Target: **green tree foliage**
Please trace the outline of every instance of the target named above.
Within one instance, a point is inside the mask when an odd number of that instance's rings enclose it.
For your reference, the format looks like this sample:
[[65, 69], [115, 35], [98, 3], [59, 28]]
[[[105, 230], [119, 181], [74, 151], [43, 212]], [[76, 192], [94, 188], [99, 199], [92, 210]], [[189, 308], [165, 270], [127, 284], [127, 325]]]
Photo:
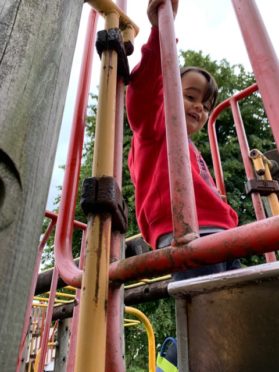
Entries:
[[[250, 198], [246, 196], [244, 187], [245, 179], [245, 174], [242, 162], [241, 155], [230, 110], [226, 109], [218, 118], [216, 123], [217, 133], [228, 198], [229, 202], [238, 213], [241, 225], [255, 220], [255, 218]], [[248, 72], [240, 65], [230, 65], [227, 60], [216, 61], [211, 59], [209, 55], [205, 55], [201, 52], [189, 51], [180, 51], [180, 62], [181, 66], [187, 65], [200, 66], [208, 70], [215, 78], [219, 87], [219, 94], [218, 103], [249, 86], [255, 81], [252, 73]], [[255, 93], [248, 98], [240, 102], [240, 108], [250, 148], [257, 148], [263, 152], [274, 148], [274, 144], [259, 93]], [[158, 347], [166, 336], [175, 335], [174, 304], [172, 298], [159, 301], [143, 304], [138, 307], [149, 317], [153, 325]], [[147, 370], [147, 339], [143, 327], [130, 327], [125, 330], [126, 342], [126, 351], [127, 371], [138, 372]], [[131, 236], [139, 232], [135, 217], [134, 196], [134, 189], [131, 183], [127, 164], [127, 160], [132, 134], [125, 116], [123, 152], [124, 156], [123, 163], [123, 195], [128, 204], [129, 212], [129, 227], [126, 237]], [[94, 134], [96, 115], [96, 109], [97, 97], [92, 97], [92, 102], [89, 109], [86, 130], [86, 142], [84, 146], [84, 151], [80, 178], [81, 182], [84, 178], [91, 176], [91, 169], [94, 143], [95, 139]], [[193, 139], [203, 156], [212, 171], [212, 164], [208, 139], [206, 129], [197, 134]], [[78, 256], [81, 238], [80, 232], [75, 232], [73, 239], [73, 246], [74, 256]], [[75, 219], [85, 222], [85, 217], [79, 206], [80, 194], [80, 186], [77, 201]], [[242, 260], [244, 264], [253, 264], [258, 263], [262, 260], [261, 256]], [[51, 251], [53, 247], [53, 238], [49, 245]], [[51, 257], [46, 255], [48, 262]]]

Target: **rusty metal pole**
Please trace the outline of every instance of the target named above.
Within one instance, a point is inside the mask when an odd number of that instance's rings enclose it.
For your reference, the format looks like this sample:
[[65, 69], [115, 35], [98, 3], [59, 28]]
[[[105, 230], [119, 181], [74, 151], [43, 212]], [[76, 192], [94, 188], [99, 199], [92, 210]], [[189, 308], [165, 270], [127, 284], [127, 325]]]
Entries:
[[[73, 308], [73, 313], [71, 325], [71, 331], [69, 344], [67, 361], [66, 368], [66, 372], [71, 372], [75, 369], [74, 368], [76, 356], [75, 350], [76, 352], [77, 338], [77, 334], [79, 315], [80, 305], [79, 307], [80, 299], [80, 289], [76, 289], [76, 300], [78, 304]], [[80, 253], [79, 267], [82, 271], [83, 268], [85, 255], [86, 241], [86, 231], [83, 231], [82, 236], [81, 248]]]
[[192, 231], [198, 232], [198, 226], [194, 192], [190, 161], [186, 121], [184, 110], [183, 100], [176, 45], [176, 41], [174, 27], [174, 23], [170, 1], [159, 7], [159, 30], [161, 57], [162, 70], [164, 90], [164, 97], [168, 154], [168, 162], [170, 182], [170, 188], [174, 238], [178, 238]]
[[[107, 323], [106, 356], [106, 372], [125, 372], [124, 347], [123, 314], [124, 294], [124, 286], [113, 283], [110, 283], [108, 295]], [[124, 84], [122, 78], [119, 77], [117, 81], [116, 94], [116, 106], [115, 129], [114, 163], [114, 170], [113, 174], [121, 191], [122, 181], [122, 170], [123, 148], [123, 133], [124, 111]], [[124, 257], [124, 248], [123, 235], [116, 231], [112, 233], [110, 255], [110, 263], [119, 260]], [[125, 13], [127, 6], [127, 0], [117, 0], [117, 4]]]
[[267, 116], [269, 120], [277, 147], [279, 147], [279, 128], [278, 124], [279, 112], [279, 107], [278, 103], [279, 99], [279, 93], [278, 89], [279, 83], [279, 62], [264, 24], [255, 2], [255, 0], [232, 0], [235, 11], [246, 47], [256, 79], [263, 101]]
[[[248, 181], [255, 178], [254, 170], [249, 156], [250, 152], [249, 146], [242, 119], [238, 103], [235, 98], [231, 98], [230, 103], [238, 139], [244, 166], [246, 175]], [[261, 197], [259, 193], [252, 193], [251, 197], [255, 212], [257, 220], [260, 220], [266, 218]], [[265, 253], [266, 262], [272, 262], [276, 261], [276, 256], [274, 252]]]
[[[77, 355], [75, 367], [76, 372], [96, 371], [101, 372], [105, 370], [106, 329], [108, 290], [108, 280], [109, 260], [111, 237], [111, 218], [109, 214], [96, 215], [88, 214], [87, 245], [85, 263], [85, 269], [82, 282], [79, 325], [78, 328]], [[117, 52], [110, 50], [105, 50], [102, 54], [100, 87], [98, 109], [96, 123], [96, 138], [94, 150], [93, 171], [93, 177], [113, 176], [114, 133], [115, 109], [115, 99], [117, 72]], [[105, 27], [107, 30], [111, 28], [118, 28], [119, 24], [119, 14], [112, 12], [105, 16]]]
[[[210, 116], [208, 122], [208, 134], [214, 171], [216, 181], [216, 185], [218, 190], [222, 196], [226, 196], [226, 192], [223, 173], [221, 161], [220, 154], [218, 146], [218, 142], [215, 125], [217, 118], [224, 109], [231, 107], [231, 102], [232, 96], [219, 104], [215, 107]], [[248, 96], [254, 92], [258, 90], [257, 83], [250, 86], [239, 92], [233, 96], [234, 100], [238, 101]]]

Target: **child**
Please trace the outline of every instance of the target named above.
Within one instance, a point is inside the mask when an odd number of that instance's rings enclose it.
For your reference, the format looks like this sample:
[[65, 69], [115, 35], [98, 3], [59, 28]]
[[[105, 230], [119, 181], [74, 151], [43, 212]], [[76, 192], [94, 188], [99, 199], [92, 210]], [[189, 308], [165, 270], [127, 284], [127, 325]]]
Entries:
[[[148, 11], [147, 11], [152, 27], [148, 42], [142, 48], [142, 59], [132, 72], [130, 85], [127, 90], [127, 113], [133, 136], [129, 157], [129, 166], [132, 180], [135, 187], [136, 210], [138, 223], [144, 238], [154, 249], [169, 246], [172, 240], [172, 220], [170, 200], [169, 181], [163, 95], [157, 12], [158, 6], [167, 0], [149, 0]], [[221, 199], [213, 180], [201, 155], [193, 143], [189, 139], [189, 147], [199, 226], [201, 236], [237, 226], [238, 220], [236, 212], [226, 203]], [[209, 114], [215, 104], [217, 96], [217, 86], [213, 77], [206, 71], [198, 67], [188, 67], [181, 70], [181, 77], [188, 136], [190, 136], [203, 128], [208, 119]], [[175, 280], [217, 272], [239, 267], [239, 260], [207, 266], [175, 274]], [[172, 0], [174, 15], [177, 9], [178, 1]]]

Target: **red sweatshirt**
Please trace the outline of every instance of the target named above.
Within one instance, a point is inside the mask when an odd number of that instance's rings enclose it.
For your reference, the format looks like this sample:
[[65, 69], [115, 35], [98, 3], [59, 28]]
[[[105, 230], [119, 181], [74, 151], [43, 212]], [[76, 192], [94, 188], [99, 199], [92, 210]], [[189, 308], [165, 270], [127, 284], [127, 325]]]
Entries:
[[[132, 181], [135, 187], [136, 214], [139, 227], [145, 240], [155, 249], [157, 240], [162, 235], [172, 231], [172, 222], [169, 185], [164, 108], [158, 28], [153, 26], [148, 42], [142, 48], [142, 58], [131, 74], [131, 81], [127, 89], [127, 110], [128, 118], [133, 134], [128, 163]], [[189, 146], [199, 227], [214, 227], [227, 229], [237, 226], [238, 220], [236, 212], [226, 203], [221, 199], [211, 176], [203, 159], [193, 143], [189, 140]]]

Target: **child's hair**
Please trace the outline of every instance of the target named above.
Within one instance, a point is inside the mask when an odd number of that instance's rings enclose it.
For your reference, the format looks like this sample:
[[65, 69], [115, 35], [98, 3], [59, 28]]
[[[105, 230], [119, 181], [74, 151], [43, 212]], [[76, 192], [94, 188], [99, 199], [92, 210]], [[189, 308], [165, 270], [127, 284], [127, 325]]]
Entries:
[[210, 104], [210, 111], [212, 111], [215, 105], [217, 99], [218, 93], [218, 87], [216, 82], [213, 76], [206, 70], [202, 68], [195, 66], [188, 66], [180, 68], [180, 74], [181, 78], [188, 72], [193, 71], [197, 72], [201, 74], [205, 77], [208, 82], [208, 87], [204, 97], [203, 96], [203, 101], [206, 102], [208, 101]]

